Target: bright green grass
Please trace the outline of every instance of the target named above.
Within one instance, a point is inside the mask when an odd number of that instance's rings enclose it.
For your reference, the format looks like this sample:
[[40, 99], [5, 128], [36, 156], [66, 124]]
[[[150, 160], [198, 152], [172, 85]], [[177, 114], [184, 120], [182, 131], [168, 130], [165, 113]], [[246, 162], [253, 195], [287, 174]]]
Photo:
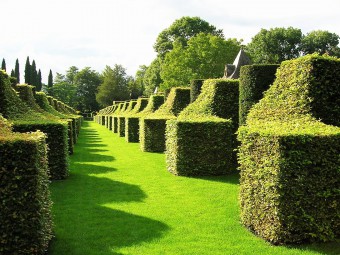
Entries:
[[237, 175], [202, 178], [191, 178], [174, 176], [166, 171], [164, 154], [140, 152], [139, 144], [126, 143], [124, 139], [109, 131], [104, 127], [92, 122], [85, 122], [82, 129], [74, 154], [71, 158], [71, 175], [67, 180], [52, 182], [52, 195], [56, 237], [52, 242], [49, 254], [60, 255], [97, 255], [120, 254], [143, 255], [180, 255], [261, 254], [340, 254], [339, 243], [316, 244], [291, 247], [273, 246], [255, 236], [242, 226], [239, 221], [238, 192], [239, 188]]

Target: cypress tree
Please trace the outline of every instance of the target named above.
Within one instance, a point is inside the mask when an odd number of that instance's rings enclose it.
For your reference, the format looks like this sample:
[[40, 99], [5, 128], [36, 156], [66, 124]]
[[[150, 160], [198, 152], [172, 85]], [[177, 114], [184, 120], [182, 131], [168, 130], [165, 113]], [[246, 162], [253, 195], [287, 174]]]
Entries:
[[27, 84], [31, 84], [31, 67], [29, 58], [28, 56], [26, 61], [25, 68], [25, 83]]
[[31, 83], [30, 84], [36, 87], [37, 87], [37, 72], [36, 67], [35, 60], [33, 60], [32, 63], [30, 70], [30, 75], [31, 75], [30, 79]]
[[42, 87], [42, 81], [41, 70], [39, 69], [37, 76], [37, 82], [36, 89], [37, 91], [41, 91]]
[[50, 70], [48, 77], [48, 88], [54, 87], [53, 86], [53, 77], [51, 69]]
[[11, 75], [9, 76], [14, 77], [15, 77], [15, 73], [13, 69], [11, 71]]
[[16, 77], [18, 83], [20, 84], [20, 75], [19, 66], [19, 62], [17, 58], [16, 60], [15, 66], [15, 70], [14, 73], [15, 71], [15, 76], [13, 77]]
[[5, 60], [3, 57], [1, 68], [2, 70], [6, 71], [6, 65]]

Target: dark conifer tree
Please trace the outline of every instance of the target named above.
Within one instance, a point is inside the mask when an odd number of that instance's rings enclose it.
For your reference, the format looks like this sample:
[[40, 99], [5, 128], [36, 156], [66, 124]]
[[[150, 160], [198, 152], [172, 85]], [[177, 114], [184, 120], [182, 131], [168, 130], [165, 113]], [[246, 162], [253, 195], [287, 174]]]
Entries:
[[42, 87], [42, 81], [41, 70], [39, 69], [37, 76], [37, 82], [36, 89], [37, 91], [41, 91]]
[[15, 73], [13, 69], [11, 71], [11, 75], [9, 76], [14, 77], [15, 77]]
[[1, 68], [2, 70], [6, 71], [6, 63], [4, 58], [3, 57]]
[[51, 69], [50, 70], [48, 77], [48, 88], [54, 87], [53, 86], [53, 77]]
[[19, 67], [19, 63], [18, 59], [16, 59], [15, 68], [15, 72], [14, 70], [15, 74], [14, 77], [16, 77], [18, 83], [20, 84], [20, 74]]
[[30, 85], [32, 85], [36, 87], [37, 85], [37, 73], [35, 60], [33, 60], [32, 63], [30, 70], [30, 76], [31, 74], [30, 81], [31, 81]]
[[26, 61], [25, 68], [25, 83], [27, 84], [31, 84], [31, 67], [29, 58], [28, 56]]

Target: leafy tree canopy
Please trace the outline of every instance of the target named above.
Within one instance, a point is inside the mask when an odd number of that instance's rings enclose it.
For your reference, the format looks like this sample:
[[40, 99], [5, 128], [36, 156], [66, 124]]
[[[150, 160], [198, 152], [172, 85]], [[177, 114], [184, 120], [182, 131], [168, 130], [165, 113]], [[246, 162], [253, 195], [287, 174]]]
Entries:
[[315, 30], [303, 36], [301, 43], [301, 50], [305, 56], [305, 54], [311, 54], [315, 52], [320, 53], [318, 54], [323, 54], [327, 53], [327, 54], [340, 57], [340, 50], [338, 46], [339, 44], [339, 35], [327, 31], [319, 30]]
[[160, 75], [161, 66], [162, 60], [158, 57], [156, 57], [147, 68], [145, 71], [145, 73], [143, 79], [144, 88], [145, 88], [143, 92], [144, 95], [149, 96], [153, 93], [156, 87], [159, 87], [162, 82], [163, 82]]
[[163, 30], [158, 36], [154, 45], [155, 50], [161, 58], [164, 58], [166, 53], [172, 50], [175, 42], [179, 42], [182, 46], [186, 46], [189, 39], [202, 32], [205, 33], [215, 35], [222, 38], [224, 37], [222, 30], [216, 28], [215, 26], [211, 25], [206, 21], [198, 17], [190, 17], [186, 16], [174, 21], [169, 28]]
[[163, 81], [162, 86], [161, 84], [162, 89], [168, 89], [175, 86], [188, 86], [191, 79], [202, 79], [223, 77], [224, 69], [226, 63], [232, 63], [241, 47], [241, 43], [235, 39], [230, 39], [226, 40], [220, 37], [209, 34], [201, 33], [189, 40], [186, 47], [179, 43], [175, 43], [173, 50], [167, 54], [163, 63], [161, 73], [161, 77]]

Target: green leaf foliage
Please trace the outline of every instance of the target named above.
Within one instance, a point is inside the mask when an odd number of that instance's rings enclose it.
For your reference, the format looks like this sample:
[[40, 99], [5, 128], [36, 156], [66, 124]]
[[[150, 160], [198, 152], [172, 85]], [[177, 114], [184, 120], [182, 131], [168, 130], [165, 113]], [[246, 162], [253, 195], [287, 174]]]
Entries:
[[339, 169], [340, 161], [340, 118], [339, 114], [340, 96], [339, 84], [340, 80], [340, 60], [335, 58], [315, 55], [309, 55], [297, 59], [283, 62], [277, 72], [277, 77], [273, 84], [267, 91], [263, 99], [251, 109], [247, 117], [246, 126], [242, 126], [239, 130], [238, 138], [241, 143], [239, 150], [239, 159], [241, 174], [241, 189], [240, 193], [241, 215], [241, 220], [244, 225], [259, 236], [275, 244], [308, 242], [333, 240], [339, 237], [340, 221], [339, 187], [340, 183]]
[[140, 147], [142, 151], [155, 152], [164, 152], [165, 148], [165, 130], [166, 126], [165, 124], [167, 120], [174, 118], [190, 103], [190, 88], [172, 88], [164, 104], [160, 106], [158, 110], [140, 119]]
[[229, 173], [234, 169], [233, 162], [233, 150], [237, 147], [234, 133], [238, 126], [238, 91], [239, 83], [237, 80], [217, 79], [209, 79], [204, 82], [201, 93], [196, 100], [184, 109], [179, 115], [177, 119], [172, 119], [166, 122], [166, 159], [168, 171], [176, 175], [192, 176], [203, 175], [220, 175]]
[[147, 98], [138, 98], [137, 103], [131, 112], [128, 113], [125, 117], [125, 140], [128, 142], [138, 142], [139, 140], [139, 118], [134, 116], [139, 113], [145, 109], [148, 104], [149, 99]]
[[190, 81], [190, 99], [191, 103], [195, 101], [199, 95], [200, 94], [202, 85], [203, 85], [204, 79], [195, 79]]
[[[45, 114], [45, 112], [35, 104], [30, 105], [21, 100], [11, 86], [7, 74], [1, 71], [0, 72], [0, 112], [4, 117], [13, 122], [13, 130], [20, 132], [30, 132], [40, 130], [46, 134], [47, 134], [47, 142], [49, 147], [48, 154], [48, 162], [50, 174], [52, 179], [64, 179], [68, 174], [68, 134], [67, 123], [64, 121], [56, 119], [56, 117], [49, 114]], [[35, 100], [30, 97], [33, 95], [28, 93], [27, 101]], [[31, 89], [29, 93], [33, 93]], [[40, 109], [35, 109], [37, 107]]]
[[128, 105], [125, 111], [120, 114], [119, 113], [118, 120], [118, 133], [120, 137], [124, 137], [125, 135], [125, 116], [131, 112], [136, 104], [137, 104], [137, 101], [135, 100], [131, 100], [128, 104]]
[[275, 79], [275, 74], [277, 69], [280, 65], [250, 65], [242, 66], [240, 71], [239, 108], [239, 124], [241, 125], [245, 124], [246, 118], [248, 113], [252, 106], [256, 103], [263, 97], [263, 93], [268, 89]]
[[1, 199], [0, 208], [0, 238], [1, 236], [0, 254], [31, 254], [36, 255], [45, 254], [49, 243], [52, 238], [52, 223], [51, 206], [52, 204], [49, 191], [49, 176], [47, 162], [47, 149], [45, 141], [45, 136], [42, 132], [24, 133], [26, 134], [7, 132], [11, 129], [7, 128], [5, 136], [3, 135], [4, 127], [7, 125], [0, 116], [0, 195]]

